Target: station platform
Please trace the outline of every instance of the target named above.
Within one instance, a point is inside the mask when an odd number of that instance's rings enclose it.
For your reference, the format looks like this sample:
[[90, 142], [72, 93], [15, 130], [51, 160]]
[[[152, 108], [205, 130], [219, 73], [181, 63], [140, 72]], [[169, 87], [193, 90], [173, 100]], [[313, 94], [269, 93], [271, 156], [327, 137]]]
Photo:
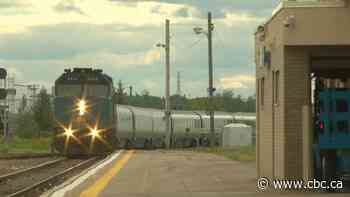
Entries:
[[130, 150], [126, 150], [113, 156], [113, 161], [98, 169], [92, 169], [97, 171], [83, 181], [75, 180], [70, 184], [58, 189], [47, 196], [56, 197], [93, 197], [97, 196], [104, 197], [188, 197], [224, 196], [222, 197], [242, 196], [256, 193], [256, 178], [254, 162], [243, 164], [242, 163], [228, 160], [222, 157], [209, 154], [196, 153], [188, 151], [166, 151], [158, 150], [152, 151]]
[[124, 150], [112, 155], [104, 162], [92, 168], [73, 180], [69, 181], [65, 184], [46, 194], [45, 197], [153, 197], [225, 197], [276, 196], [299, 197], [306, 196], [310, 197], [317, 196], [348, 196], [348, 194], [308, 193], [300, 193], [257, 192], [257, 186], [255, 162], [244, 162], [232, 161], [220, 156], [213, 155], [188, 151], [171, 151], [157, 150], [153, 151], [131, 150]]

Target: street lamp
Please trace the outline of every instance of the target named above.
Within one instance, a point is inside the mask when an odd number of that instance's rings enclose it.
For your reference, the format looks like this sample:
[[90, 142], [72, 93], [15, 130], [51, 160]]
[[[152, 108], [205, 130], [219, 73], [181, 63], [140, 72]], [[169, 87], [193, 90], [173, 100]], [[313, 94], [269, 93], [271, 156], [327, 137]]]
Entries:
[[199, 34], [203, 33], [207, 34], [203, 29], [202, 27], [197, 27], [193, 28], [193, 29], [195, 33], [195, 34], [199, 35]]
[[170, 118], [171, 114], [170, 103], [170, 21], [168, 20], [166, 20], [166, 33], [165, 38], [166, 36], [166, 40], [165, 44], [161, 43], [156, 44], [156, 47], [160, 47], [165, 49], [166, 55], [166, 65], [165, 80], [166, 84], [165, 89], [165, 110], [166, 130], [166, 138], [165, 140], [166, 148], [170, 148], [171, 144], [171, 131]]
[[165, 48], [166, 48], [166, 45], [161, 43], [158, 43], [157, 42], [156, 47]]
[[209, 86], [208, 90], [209, 94], [208, 101], [209, 108], [210, 122], [210, 145], [212, 148], [215, 144], [215, 138], [214, 115], [213, 100], [213, 96], [215, 89], [213, 86], [213, 66], [212, 47], [212, 32], [214, 29], [214, 25], [212, 21], [211, 13], [209, 11], [208, 16], [208, 27], [207, 31], [205, 30], [201, 27], [197, 27], [193, 28], [194, 33], [198, 35], [203, 34], [207, 35], [208, 41], [208, 54], [209, 74]]

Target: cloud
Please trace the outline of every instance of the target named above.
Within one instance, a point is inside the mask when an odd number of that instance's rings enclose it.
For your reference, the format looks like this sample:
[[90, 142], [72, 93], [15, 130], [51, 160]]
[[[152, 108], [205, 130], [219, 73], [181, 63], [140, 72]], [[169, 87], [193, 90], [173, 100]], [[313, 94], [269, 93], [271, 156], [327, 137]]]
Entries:
[[82, 15], [86, 15], [81, 8], [78, 7], [76, 1], [74, 0], [63, 0], [54, 6], [54, 11], [61, 13], [76, 13]]
[[155, 14], [164, 15], [162, 16], [185, 18], [198, 17], [200, 16], [200, 12], [194, 7], [189, 5], [183, 5], [164, 3], [151, 3], [143, 2], [139, 4], [141, 5], [140, 6], [146, 5], [151, 8], [149, 9], [151, 13]]
[[147, 51], [141, 52], [122, 54], [115, 54], [109, 51], [96, 51], [88, 53], [78, 55], [69, 59], [64, 60], [64, 62], [68, 62], [72, 65], [94, 65], [112, 67], [116, 68], [119, 70], [127, 68], [128, 69], [136, 68], [140, 66], [144, 66], [151, 65], [158, 61], [159, 61], [160, 55], [158, 49], [152, 49]]
[[238, 76], [224, 77], [219, 80], [220, 86], [221, 88], [226, 89], [244, 89], [249, 87], [247, 86], [250, 86], [255, 83], [255, 77], [250, 75], [236, 75]]
[[28, 1], [24, 0], [1, 0], [0, 3], [0, 9], [3, 8], [14, 8], [23, 7], [27, 7], [31, 5]]
[[148, 80], [144, 80], [143, 83], [146, 89], [148, 90], [152, 90], [156, 88], [157, 88], [158, 84], [154, 81]]
[[224, 18], [227, 11], [240, 12], [244, 12], [249, 13], [253, 15], [260, 16], [266, 16], [266, 12], [271, 12], [271, 9], [275, 8], [280, 1], [281, 0], [248, 0], [250, 1], [244, 0], [230, 0], [232, 1], [226, 0], [191, 0], [108, 0], [112, 2], [117, 2], [120, 4], [132, 4], [135, 6], [140, 3], [149, 2], [164, 3], [178, 5], [188, 5], [197, 8], [200, 12], [200, 17], [206, 17], [208, 11], [212, 12], [214, 18]]
[[180, 9], [176, 11], [174, 15], [176, 16], [183, 17], [189, 17], [190, 15], [190, 13], [189, 8], [183, 7], [184, 8], [180, 8]]
[[[66, 24], [46, 25], [31, 27], [29, 31], [14, 33], [0, 34], [0, 59], [17, 60], [63, 59], [70, 58], [81, 54], [104, 50], [108, 49], [112, 54], [122, 54], [142, 52], [151, 47], [153, 47], [162, 35], [161, 29], [157, 29], [152, 26], [146, 26], [138, 28], [118, 24], [98, 25], [83, 23], [64, 23]], [[147, 34], [143, 33], [145, 30]]]
[[225, 16], [223, 20], [220, 20], [220, 22], [222, 22], [229, 26], [236, 25], [242, 25], [242, 23], [248, 23], [255, 24], [260, 23], [264, 21], [264, 18], [260, 17], [256, 17], [256, 16], [245, 13], [238, 13], [228, 12], [224, 14], [226, 15]]
[[[208, 0], [189, 1], [185, 0], [143, 1], [130, 1], [126, 0], [115, 2], [95, 0], [84, 1], [80, 0], [70, 1], [54, 0], [56, 1], [33, 1], [33, 14], [26, 16], [2, 16], [2, 28], [7, 27], [14, 29], [25, 27], [25, 31], [0, 32], [0, 64], [15, 69], [17, 74], [22, 76], [24, 82], [38, 81], [47, 84], [53, 84], [55, 79], [62, 73], [64, 68], [79, 66], [92, 66], [96, 68], [100, 68], [113, 77], [115, 81], [122, 80], [124, 84], [134, 86], [137, 91], [147, 89], [154, 95], [164, 95], [164, 49], [155, 48], [155, 43], [164, 42], [164, 19], [168, 17], [171, 21], [171, 84], [173, 94], [176, 89], [176, 71], [181, 71], [183, 93], [192, 96], [206, 96], [208, 83], [207, 41], [205, 36], [199, 37], [193, 33], [193, 26], [199, 26], [206, 27], [206, 19], [207, 11], [213, 11], [215, 28], [213, 36], [214, 78], [218, 90], [235, 88], [235, 92], [246, 96], [254, 93], [254, 82], [242, 76], [254, 76], [254, 43], [253, 34], [260, 21], [271, 14], [271, 1], [252, 0], [248, 1]], [[86, 17], [74, 8], [79, 9], [90, 17]], [[61, 3], [61, 11], [53, 10]]]

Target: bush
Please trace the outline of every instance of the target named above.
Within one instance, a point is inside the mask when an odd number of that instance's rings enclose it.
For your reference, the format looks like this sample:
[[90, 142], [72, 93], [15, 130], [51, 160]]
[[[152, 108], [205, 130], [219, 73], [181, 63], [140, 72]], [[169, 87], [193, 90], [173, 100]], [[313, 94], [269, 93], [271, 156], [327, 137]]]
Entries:
[[30, 139], [26, 138], [21, 138], [17, 136], [14, 136], [11, 141], [8, 144], [0, 143], [0, 153], [32, 153], [45, 152], [49, 152], [50, 149], [51, 139], [50, 137], [40, 138], [34, 138]]
[[32, 138], [36, 136], [38, 136], [38, 132], [39, 130], [38, 125], [34, 119], [34, 117], [33, 113], [29, 112], [21, 112], [23, 113], [19, 113], [17, 119], [16, 117], [15, 125], [16, 123], [15, 131], [15, 135], [16, 135], [22, 138]]

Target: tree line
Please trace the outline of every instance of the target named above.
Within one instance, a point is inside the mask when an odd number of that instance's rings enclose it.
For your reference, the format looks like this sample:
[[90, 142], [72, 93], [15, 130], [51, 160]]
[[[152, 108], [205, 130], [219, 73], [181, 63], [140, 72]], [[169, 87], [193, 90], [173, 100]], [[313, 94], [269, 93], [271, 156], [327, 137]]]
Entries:
[[[251, 96], [247, 98], [242, 98], [241, 95], [236, 95], [233, 90], [225, 90], [222, 92], [216, 94], [213, 98], [214, 110], [218, 111], [231, 112], [256, 112], [256, 99], [255, 95]], [[142, 90], [141, 94], [137, 93], [133, 94], [127, 94], [120, 81], [116, 90], [116, 99], [118, 104], [122, 104], [136, 106], [141, 107], [163, 109], [165, 101], [164, 97], [152, 96], [148, 90]], [[186, 95], [173, 95], [170, 97], [171, 107], [174, 110], [209, 110], [208, 99], [207, 97], [191, 98], [187, 98]]]
[[32, 105], [28, 105], [29, 102], [26, 96], [22, 97], [18, 111], [18, 113], [14, 115], [14, 120], [10, 122], [14, 123], [13, 132], [18, 136], [26, 138], [46, 136], [51, 134], [53, 123], [53, 111], [51, 99], [51, 95], [48, 94], [46, 89], [44, 88], [40, 90], [39, 94], [34, 97], [36, 98], [30, 98], [34, 101]]

